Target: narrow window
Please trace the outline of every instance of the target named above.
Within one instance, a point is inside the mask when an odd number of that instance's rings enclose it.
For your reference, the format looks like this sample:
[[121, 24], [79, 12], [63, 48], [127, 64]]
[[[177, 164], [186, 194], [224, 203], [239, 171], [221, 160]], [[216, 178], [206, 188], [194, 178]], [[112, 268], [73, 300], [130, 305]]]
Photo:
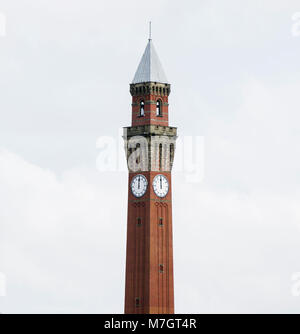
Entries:
[[140, 115], [142, 118], [145, 114], [144, 109], [145, 104], [143, 100], [140, 102]]
[[165, 265], [161, 264], [159, 266], [159, 272], [162, 273], [164, 272], [164, 266]]
[[[136, 164], [139, 164], [141, 160], [141, 155], [139, 154], [136, 158]], [[136, 146], [135, 150], [138, 150], [136, 149], [140, 148], [140, 143], [137, 143]]]
[[163, 226], [163, 218], [160, 217], [159, 220], [159, 226]]
[[159, 144], [159, 169], [161, 172], [162, 168], [162, 144]]
[[162, 116], [161, 109], [161, 101], [159, 100], [157, 100], [156, 105], [156, 116]]
[[174, 156], [174, 144], [170, 144], [170, 171], [172, 168]]
[[140, 306], [140, 298], [135, 298], [135, 306], [138, 307]]
[[138, 217], [137, 220], [137, 226], [141, 226], [142, 225], [142, 221], [140, 217]]

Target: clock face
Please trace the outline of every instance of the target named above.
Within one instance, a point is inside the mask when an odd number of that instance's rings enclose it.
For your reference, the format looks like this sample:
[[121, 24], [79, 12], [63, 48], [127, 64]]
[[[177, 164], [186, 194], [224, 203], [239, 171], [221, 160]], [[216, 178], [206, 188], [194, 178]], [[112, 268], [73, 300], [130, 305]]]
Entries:
[[153, 180], [153, 187], [155, 194], [159, 197], [165, 197], [167, 194], [169, 189], [169, 185], [168, 180], [164, 175], [160, 174], [159, 174], [155, 176]]
[[148, 182], [145, 176], [141, 174], [137, 174], [139, 175], [134, 176], [131, 182], [131, 190], [134, 196], [137, 197], [142, 197], [145, 193], [147, 189], [148, 183]]

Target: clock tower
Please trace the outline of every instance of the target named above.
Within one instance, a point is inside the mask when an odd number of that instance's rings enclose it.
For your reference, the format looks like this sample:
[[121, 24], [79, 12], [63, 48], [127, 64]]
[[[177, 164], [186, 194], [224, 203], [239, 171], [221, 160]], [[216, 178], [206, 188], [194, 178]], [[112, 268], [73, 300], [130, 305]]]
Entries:
[[170, 87], [154, 47], [150, 38], [145, 50], [130, 87], [130, 92], [132, 96], [132, 126], [124, 128], [123, 136], [129, 172], [128, 187], [128, 208], [125, 293], [125, 313], [130, 314], [142, 313], [144, 314], [174, 314], [173, 254], [172, 223], [172, 196], [171, 175], [177, 135], [177, 128], [169, 126], [168, 99], [170, 92]]

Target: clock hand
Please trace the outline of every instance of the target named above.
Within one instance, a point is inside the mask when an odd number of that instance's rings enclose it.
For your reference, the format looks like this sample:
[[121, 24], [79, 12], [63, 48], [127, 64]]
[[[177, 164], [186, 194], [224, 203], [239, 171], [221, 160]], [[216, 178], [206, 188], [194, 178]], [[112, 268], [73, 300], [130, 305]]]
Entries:
[[162, 177], [160, 175], [160, 189], [162, 189]]
[[138, 189], [140, 189], [140, 177], [139, 175], [138, 182]]

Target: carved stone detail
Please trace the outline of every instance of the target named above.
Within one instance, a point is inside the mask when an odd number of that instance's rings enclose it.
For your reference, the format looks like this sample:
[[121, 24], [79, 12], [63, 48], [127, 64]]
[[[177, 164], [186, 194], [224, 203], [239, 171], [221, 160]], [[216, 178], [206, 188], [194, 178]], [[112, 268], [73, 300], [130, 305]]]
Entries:
[[124, 128], [123, 136], [128, 168], [130, 172], [155, 171], [171, 171], [173, 165], [175, 149], [175, 145], [177, 137], [177, 128], [165, 126], [147, 125]]

